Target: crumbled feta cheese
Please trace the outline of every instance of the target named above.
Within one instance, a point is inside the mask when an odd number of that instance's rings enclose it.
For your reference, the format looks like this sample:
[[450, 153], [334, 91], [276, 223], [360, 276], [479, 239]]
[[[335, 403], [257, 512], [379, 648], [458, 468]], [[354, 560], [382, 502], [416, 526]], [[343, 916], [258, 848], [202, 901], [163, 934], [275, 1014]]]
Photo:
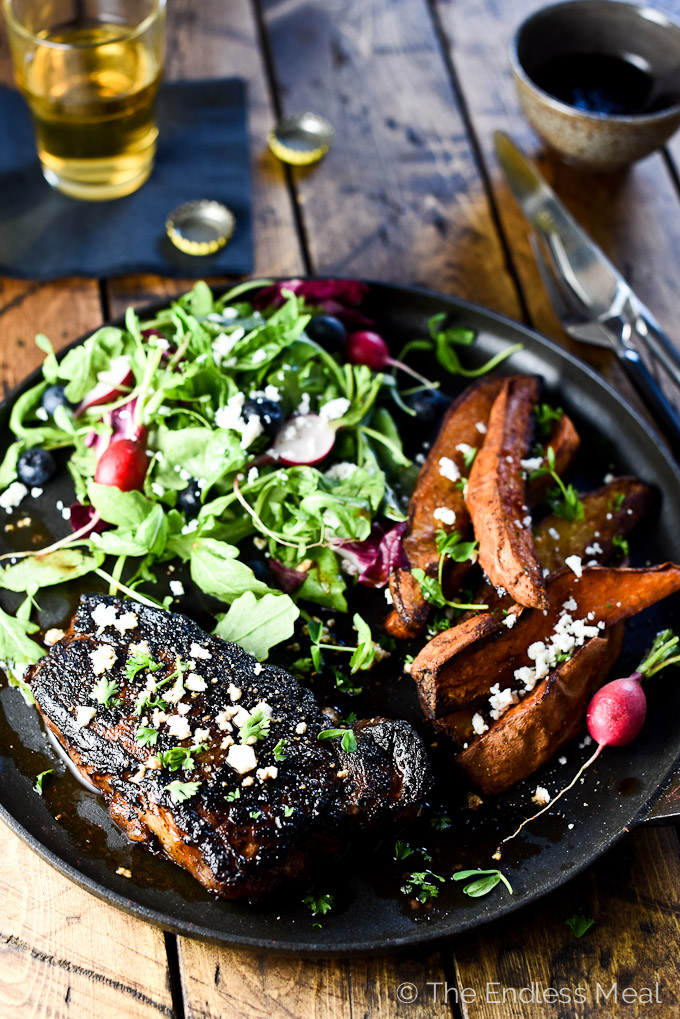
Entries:
[[454, 483], [460, 479], [461, 474], [459, 469], [452, 458], [445, 456], [440, 457], [438, 462], [440, 475]]
[[221, 749], [227, 749], [234, 744], [234, 740], [232, 736], [228, 735], [221, 740], [220, 746]]
[[304, 734], [307, 730], [307, 723], [303, 721], [296, 724], [295, 733], [299, 735]]
[[234, 346], [245, 334], [245, 328], [239, 327], [229, 334], [221, 333], [213, 340], [212, 347], [212, 354], [215, 362], [219, 367], [229, 356]]
[[28, 493], [28, 489], [25, 485], [18, 481], [13, 481], [0, 495], [0, 507], [4, 508], [8, 514], [20, 504], [23, 499]]
[[573, 596], [563, 603], [562, 607], [565, 612], [569, 613], [577, 611], [578, 607], [579, 606]]
[[111, 645], [105, 644], [99, 646], [89, 653], [89, 657], [92, 663], [92, 668], [95, 675], [100, 675], [109, 670], [115, 664], [116, 656], [114, 649]]
[[241, 783], [243, 787], [251, 786], [254, 784], [254, 780], [253, 776], [249, 775], [247, 777], [243, 779], [242, 783]]
[[179, 597], [185, 594], [185, 590], [182, 582], [178, 580], [171, 580], [169, 584], [170, 590], [174, 597]]
[[344, 397], [339, 397], [329, 401], [319, 409], [319, 417], [323, 420], [327, 421], [336, 420], [343, 417], [349, 409], [351, 405], [351, 401]]
[[509, 612], [507, 616], [504, 617], [503, 622], [506, 627], [511, 630], [517, 621], [517, 613]]
[[532, 797], [532, 801], [539, 806], [546, 806], [550, 801], [550, 795], [547, 789], [541, 786], [537, 786], [535, 791]]
[[254, 352], [251, 358], [251, 363], [254, 365], [260, 364], [267, 359], [267, 352], [262, 348], [260, 348]]
[[487, 425], [480, 421], [475, 424], [475, 427], [478, 432], [483, 435], [487, 433]]
[[580, 556], [576, 555], [572, 555], [565, 558], [565, 564], [570, 568], [577, 578], [581, 578], [582, 574], [582, 561]]
[[467, 443], [462, 442], [456, 445], [455, 449], [459, 452], [465, 456], [476, 454], [477, 448]]
[[391, 606], [393, 605], [393, 596], [390, 588], [386, 586], [384, 590], [384, 595], [386, 603]]
[[278, 768], [271, 765], [264, 768], [258, 768], [256, 772], [256, 777], [262, 781], [270, 779], [276, 779], [278, 775]]
[[232, 744], [229, 748], [226, 758], [226, 763], [239, 774], [243, 775], [253, 770], [257, 767], [257, 759], [252, 746], [237, 744]]
[[326, 477], [332, 480], [344, 481], [353, 475], [357, 469], [358, 465], [350, 462], [340, 462], [330, 467], [325, 473]]
[[153, 494], [160, 498], [164, 496], [165, 492], [165, 488], [161, 483], [157, 481], [153, 481], [150, 486]]
[[47, 646], [52, 646], [64, 638], [65, 634], [63, 629], [54, 627], [47, 630], [44, 635], [44, 641]]
[[197, 642], [192, 642], [189, 653], [191, 657], [199, 659], [208, 659], [212, 658], [212, 654], [208, 649], [201, 646]]
[[262, 422], [259, 416], [250, 415], [241, 430], [241, 446], [244, 450], [248, 448], [256, 438], [263, 434], [264, 430]]
[[152, 714], [151, 720], [151, 724], [154, 728], [158, 729], [160, 725], [166, 721], [168, 716], [162, 709], [155, 708]]
[[174, 737], [180, 740], [186, 739], [191, 736], [191, 730], [188, 722], [186, 718], [179, 715], [170, 715], [166, 722], [169, 734]]
[[560, 540], [560, 535], [556, 528], [551, 526], [548, 530], [548, 533], [551, 538], [556, 541]]
[[585, 548], [585, 554], [590, 556], [594, 556], [601, 555], [603, 551], [599, 543], [595, 541], [590, 545]]
[[563, 755], [558, 758], [558, 763], [559, 761], [560, 765], [565, 765], [567, 762], [567, 757]]
[[433, 513], [433, 518], [440, 521], [445, 524], [451, 526], [455, 523], [456, 515], [454, 510], [446, 507], [437, 507]]
[[113, 626], [117, 618], [117, 608], [113, 605], [108, 605], [101, 601], [91, 613], [91, 617], [97, 628], [97, 636], [108, 626]]
[[31, 488], [30, 493], [32, 498], [36, 499], [40, 497], [43, 493], [43, 489], [37, 486]]
[[489, 730], [489, 726], [485, 722], [481, 713], [475, 713], [472, 718], [472, 727], [475, 734], [480, 735]]
[[[310, 397], [309, 393], [305, 392], [302, 395], [300, 402], [297, 408], [297, 414], [304, 416], [310, 414]], [[294, 434], [294, 428], [293, 431]]]
[[131, 611], [127, 611], [120, 616], [113, 624], [119, 633], [123, 634], [128, 630], [134, 629], [138, 624], [139, 620], [137, 614]]
[[255, 465], [249, 469], [247, 476], [247, 484], [253, 484], [259, 477], [259, 470]]
[[187, 689], [193, 692], [204, 692], [207, 688], [207, 684], [204, 678], [199, 675], [190, 675], [185, 679], [184, 684]]
[[532, 473], [540, 469], [543, 463], [543, 456], [538, 456], [519, 460], [521, 468], [530, 473]]
[[230, 683], [227, 689], [227, 692], [230, 698], [233, 702], [240, 700], [242, 693], [242, 689], [237, 687], [232, 683]]
[[86, 727], [96, 715], [96, 708], [82, 705], [77, 705], [75, 719], [77, 728], [81, 728]]
[[45, 408], [41, 406], [35, 410], [35, 415], [38, 420], [45, 422], [48, 420], [49, 416]]
[[195, 730], [193, 738], [195, 744], [203, 744], [209, 742], [210, 738], [210, 733], [209, 729], [205, 728], [199, 728]]
[[256, 676], [260, 675], [262, 671], [262, 667], [261, 663], [257, 662], [253, 669], [253, 674]]
[[607, 485], [611, 483], [614, 479], [614, 475], [610, 472], [604, 476], [603, 480], [603, 484]]
[[131, 654], [145, 654], [150, 655], [151, 652], [148, 640], [144, 639], [136, 643], [131, 644], [129, 650]]
[[489, 697], [490, 713], [492, 719], [496, 720], [501, 717], [510, 705], [518, 703], [519, 699], [517, 692], [509, 688], [501, 690], [500, 686], [497, 682], [490, 690], [491, 697]]

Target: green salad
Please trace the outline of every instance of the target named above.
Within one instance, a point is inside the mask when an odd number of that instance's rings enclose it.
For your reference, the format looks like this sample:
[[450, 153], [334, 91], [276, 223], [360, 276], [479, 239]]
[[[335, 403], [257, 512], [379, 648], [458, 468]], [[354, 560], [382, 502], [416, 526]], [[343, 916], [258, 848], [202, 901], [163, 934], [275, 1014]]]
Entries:
[[[316, 605], [345, 614], [351, 589], [356, 583], [382, 588], [398, 554], [409, 499], [419, 467], [404, 450], [394, 411], [414, 417], [413, 396], [438, 389], [404, 364], [363, 348], [348, 358], [346, 346], [316, 341], [326, 305], [299, 286], [256, 281], [238, 286], [219, 298], [203, 283], [145, 321], [129, 308], [123, 329], [107, 325], [57, 359], [46, 336], [36, 338], [45, 355], [41, 381], [15, 400], [9, 424], [14, 437], [0, 468], [0, 503], [8, 512], [44, 489], [55, 470], [68, 469], [76, 495], [72, 507], [61, 507], [69, 532], [47, 547], [3, 556], [0, 587], [26, 596], [14, 615], [0, 610], [0, 654], [15, 682], [46, 651], [32, 636], [39, 629], [31, 617], [40, 600], [40, 589], [89, 575], [108, 581], [110, 591], [169, 608], [174, 597], [159, 599], [155, 592], [162, 563], [185, 563], [195, 586], [218, 601], [216, 634], [237, 642], [261, 659], [303, 624], [316, 649], [309, 668], [320, 667], [323, 633], [312, 613]], [[408, 343], [401, 357], [428, 351], [451, 373], [477, 376], [513, 351], [509, 349], [480, 369], [464, 369], [457, 352], [474, 342], [471, 331], [447, 328], [439, 315], [430, 321], [430, 335]], [[374, 644], [365, 621], [354, 616], [357, 638], [351, 670], [371, 667]], [[360, 325], [363, 289], [339, 300]], [[253, 553], [268, 563], [266, 574], [254, 569]], [[179, 580], [170, 583], [174, 596], [184, 591]]]

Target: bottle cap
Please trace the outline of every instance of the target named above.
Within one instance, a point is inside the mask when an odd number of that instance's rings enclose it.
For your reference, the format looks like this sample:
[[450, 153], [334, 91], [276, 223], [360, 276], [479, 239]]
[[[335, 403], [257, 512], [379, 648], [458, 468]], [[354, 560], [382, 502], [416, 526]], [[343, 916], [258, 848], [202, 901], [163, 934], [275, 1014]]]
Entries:
[[309, 165], [322, 159], [332, 145], [335, 131], [329, 121], [316, 113], [306, 112], [292, 115], [280, 120], [269, 134], [268, 145], [277, 158], [286, 163], [299, 166]]
[[235, 226], [235, 218], [232, 212], [224, 205], [216, 201], [208, 200], [197, 200], [180, 205], [171, 212], [166, 221], [166, 231], [173, 244], [184, 253], [196, 256], [203, 256], [212, 254], [224, 246], [231, 237]]

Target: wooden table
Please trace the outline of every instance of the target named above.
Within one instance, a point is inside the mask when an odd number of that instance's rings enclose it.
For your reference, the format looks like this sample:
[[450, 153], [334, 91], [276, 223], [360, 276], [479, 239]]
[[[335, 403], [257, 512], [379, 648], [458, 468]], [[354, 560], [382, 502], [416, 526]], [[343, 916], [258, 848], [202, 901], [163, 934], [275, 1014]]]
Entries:
[[[168, 76], [178, 78], [239, 74], [248, 80], [257, 274], [327, 273], [420, 284], [479, 302], [530, 324], [566, 344], [536, 274], [524, 223], [501, 180], [492, 149], [492, 130], [507, 129], [531, 152], [538, 144], [520, 115], [507, 68], [506, 51], [512, 28], [536, 4], [529, 0], [179, 0], [169, 3]], [[680, 858], [677, 834], [673, 829], [640, 829], [628, 835], [589, 871], [541, 903], [490, 928], [426, 952], [343, 962], [295, 960], [214, 947], [163, 933], [103, 904], [64, 879], [0, 825], [0, 1019], [150, 1019], [157, 1016], [193, 1019], [401, 1016], [519, 1017], [630, 1016], [676, 1017], [680, 1010]], [[680, 262], [679, 140], [666, 153], [654, 155], [627, 174], [591, 180], [539, 156], [560, 195], [628, 277], [670, 332], [680, 337], [677, 317]], [[182, 284], [149, 276], [102, 282], [76, 278], [49, 285], [0, 279], [3, 385], [11, 386], [39, 361], [31, 339], [40, 330], [61, 345], [128, 305], [179, 291]], [[336, 128], [336, 147], [322, 164], [308, 171], [288, 171], [269, 154], [264, 141], [276, 115], [308, 108], [327, 114]], [[533, 982], [541, 988], [587, 988], [584, 1004], [500, 1003], [493, 982], [517, 990]], [[596, 925], [578, 941], [563, 920], [576, 911], [595, 918]], [[657, 986], [660, 1003], [634, 1005], [622, 991]], [[418, 1002], [400, 1002], [396, 987], [407, 981], [416, 986]], [[593, 354], [592, 361], [624, 389], [607, 356]], [[618, 983], [619, 1000], [595, 1000], [597, 983], [607, 990]], [[680, 15], [679, 0], [652, 0], [654, 5]], [[4, 37], [0, 61], [7, 82], [11, 79]]]

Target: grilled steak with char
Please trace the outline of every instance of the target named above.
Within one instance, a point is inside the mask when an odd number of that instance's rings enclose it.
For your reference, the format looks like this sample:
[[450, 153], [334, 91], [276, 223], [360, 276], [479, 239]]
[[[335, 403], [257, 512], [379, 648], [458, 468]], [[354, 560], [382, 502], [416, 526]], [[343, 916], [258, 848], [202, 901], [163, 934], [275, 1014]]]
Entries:
[[43, 718], [82, 774], [101, 791], [113, 818], [129, 836], [187, 869], [208, 889], [223, 898], [256, 898], [271, 893], [302, 873], [313, 856], [336, 851], [349, 834], [413, 818], [432, 779], [421, 737], [405, 722], [379, 718], [357, 721], [346, 738], [316, 738], [332, 725], [308, 691], [283, 669], [261, 664], [235, 644], [205, 633], [187, 617], [105, 595], [83, 595], [68, 632], [30, 671], [28, 680]]

